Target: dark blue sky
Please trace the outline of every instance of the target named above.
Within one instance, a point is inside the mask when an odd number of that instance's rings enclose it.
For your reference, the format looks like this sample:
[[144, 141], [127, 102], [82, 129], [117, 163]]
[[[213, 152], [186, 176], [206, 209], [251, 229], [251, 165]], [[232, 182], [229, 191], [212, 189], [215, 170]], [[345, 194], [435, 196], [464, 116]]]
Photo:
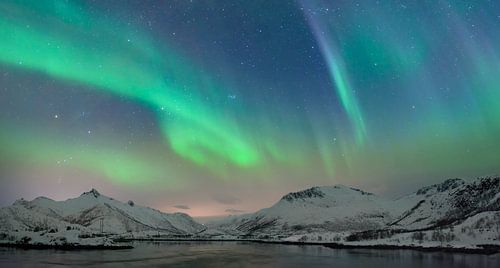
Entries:
[[[118, 197], [131, 196], [140, 202], [170, 210], [180, 204], [190, 206], [194, 215], [224, 214], [227, 209], [250, 210], [269, 205], [282, 194], [309, 186], [341, 183], [384, 194], [397, 195], [417, 187], [452, 177], [472, 177], [499, 172], [500, 101], [500, 34], [500, 7], [496, 1], [467, 2], [445, 1], [150, 1], [84, 1], [66, 2], [10, 0], [0, 3], [0, 186], [3, 190], [0, 201], [4, 205], [21, 196], [45, 195], [64, 198], [93, 187]], [[239, 200], [229, 205], [218, 201], [224, 199]], [[254, 200], [257, 191], [261, 198]]]

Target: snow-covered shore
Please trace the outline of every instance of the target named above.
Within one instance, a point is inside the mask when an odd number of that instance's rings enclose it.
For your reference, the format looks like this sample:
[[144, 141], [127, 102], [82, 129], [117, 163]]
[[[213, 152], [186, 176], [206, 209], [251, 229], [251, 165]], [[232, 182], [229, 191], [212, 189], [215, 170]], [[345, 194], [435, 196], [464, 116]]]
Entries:
[[50, 248], [73, 249], [112, 249], [129, 248], [130, 246], [124, 244], [116, 243], [114, 240], [104, 236], [97, 236], [90, 234], [85, 234], [77, 230], [68, 230], [70, 231], [50, 232], [27, 232], [27, 231], [4, 233], [0, 234], [0, 246], [16, 247], [23, 248]]
[[94, 234], [84, 233], [78, 230], [70, 230], [58, 231], [51, 230], [47, 231], [34, 232], [26, 231], [10, 232], [10, 234], [0, 233], [0, 246], [27, 248], [48, 248], [71, 249], [117, 249], [130, 248], [131, 246], [124, 244], [115, 242], [114, 240], [104, 236], [95, 236]]

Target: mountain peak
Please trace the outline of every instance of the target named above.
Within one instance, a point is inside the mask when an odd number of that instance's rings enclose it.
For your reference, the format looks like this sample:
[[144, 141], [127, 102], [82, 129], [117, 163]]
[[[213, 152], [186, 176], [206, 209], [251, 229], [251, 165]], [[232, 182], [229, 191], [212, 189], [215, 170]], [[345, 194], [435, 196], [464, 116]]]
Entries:
[[14, 205], [22, 205], [27, 203], [29, 201], [27, 201], [23, 198], [19, 198], [18, 200], [17, 198], [13, 204]]
[[466, 183], [465, 182], [465, 181], [461, 179], [456, 178], [454, 179], [448, 179], [441, 183], [436, 184], [419, 189], [416, 193], [418, 195], [424, 195], [428, 193], [441, 192], [447, 191], [456, 188], [461, 185]]
[[82, 196], [87, 195], [91, 195], [95, 197], [96, 198], [97, 198], [101, 195], [96, 189], [92, 188], [90, 191], [86, 192], [83, 193]]
[[314, 198], [318, 197], [320, 198], [324, 197], [324, 193], [321, 191], [319, 187], [314, 187], [301, 191], [296, 192], [292, 192], [282, 197], [282, 199], [291, 202], [294, 200], [299, 199]]
[[330, 186], [318, 186], [306, 189], [306, 190], [296, 192], [292, 192], [282, 197], [282, 199], [291, 202], [295, 200], [301, 199], [303, 200], [313, 198], [323, 198], [327, 195], [330, 195], [340, 193], [356, 193], [362, 195], [372, 195], [374, 194], [355, 188], [346, 186], [341, 184]]

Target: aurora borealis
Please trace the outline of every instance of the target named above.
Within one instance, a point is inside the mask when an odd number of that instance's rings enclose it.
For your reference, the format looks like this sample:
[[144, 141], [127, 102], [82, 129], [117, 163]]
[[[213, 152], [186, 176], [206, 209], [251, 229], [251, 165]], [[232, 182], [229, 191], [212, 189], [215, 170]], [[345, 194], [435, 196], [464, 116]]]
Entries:
[[473, 177], [500, 172], [500, 33], [500, 5], [494, 1], [240, 1], [42, 1], [8, 0], [0, 2], [0, 170], [1, 205], [6, 205], [20, 196], [29, 197], [44, 195], [63, 199], [93, 187], [118, 198], [130, 199], [168, 211], [178, 211], [177, 207], [189, 207], [188, 213], [197, 216], [223, 214], [227, 211], [250, 211], [269, 205], [283, 194], [309, 186], [342, 183], [381, 193], [399, 195], [410, 189], [452, 177]]

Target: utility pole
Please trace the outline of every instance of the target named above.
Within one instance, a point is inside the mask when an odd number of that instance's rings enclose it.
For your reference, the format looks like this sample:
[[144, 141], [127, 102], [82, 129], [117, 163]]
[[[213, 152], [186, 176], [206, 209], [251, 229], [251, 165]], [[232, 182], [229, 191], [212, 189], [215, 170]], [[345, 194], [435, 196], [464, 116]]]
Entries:
[[102, 235], [103, 233], [103, 229], [104, 225], [103, 222], [103, 218], [98, 219], [100, 220], [100, 231]]

